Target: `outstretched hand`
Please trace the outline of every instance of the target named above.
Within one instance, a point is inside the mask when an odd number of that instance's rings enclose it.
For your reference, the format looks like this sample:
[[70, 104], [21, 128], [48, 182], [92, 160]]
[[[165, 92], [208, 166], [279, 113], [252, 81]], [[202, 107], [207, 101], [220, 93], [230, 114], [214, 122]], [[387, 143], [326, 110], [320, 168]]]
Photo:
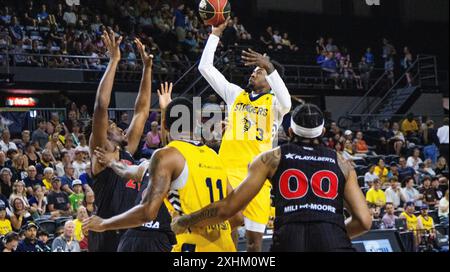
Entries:
[[161, 83], [161, 88], [157, 90], [158, 95], [160, 108], [162, 110], [166, 109], [168, 105], [172, 100], [171, 96], [173, 87], [173, 83], [164, 82], [166, 83], [162, 84], [164, 83]]
[[136, 37], [134, 41], [141, 56], [143, 64], [146, 67], [152, 67], [153, 61], [154, 56], [152, 54], [148, 54], [145, 50], [145, 45], [137, 38]]
[[122, 41], [122, 35], [117, 38], [115, 37], [115, 33], [111, 30], [108, 31], [110, 32], [104, 31], [102, 36], [102, 40], [107, 50], [108, 57], [112, 60], [119, 61], [121, 58], [120, 45]]

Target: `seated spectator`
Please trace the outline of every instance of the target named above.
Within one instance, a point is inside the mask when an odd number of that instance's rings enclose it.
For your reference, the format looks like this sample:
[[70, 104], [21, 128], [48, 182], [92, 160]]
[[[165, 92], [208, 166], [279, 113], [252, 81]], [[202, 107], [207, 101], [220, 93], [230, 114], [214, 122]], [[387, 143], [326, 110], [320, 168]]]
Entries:
[[30, 207], [26, 196], [26, 191], [24, 182], [20, 180], [16, 180], [13, 185], [13, 189], [11, 194], [9, 198], [10, 205], [12, 206], [13, 201], [17, 198], [21, 199], [23, 202], [25, 206], [25, 209], [28, 209]]
[[89, 162], [87, 162], [85, 170], [85, 173], [81, 174], [79, 178], [82, 182], [83, 186], [84, 191], [88, 191], [93, 184], [94, 181], [92, 175], [91, 167], [91, 163]]
[[78, 179], [74, 179], [76, 180], [73, 180], [71, 185], [72, 185], [73, 192], [69, 197], [69, 201], [71, 205], [73, 211], [76, 212], [80, 206], [81, 206], [85, 196], [83, 192], [82, 181]]
[[439, 177], [436, 177], [436, 176], [432, 178], [431, 183], [431, 187], [434, 189], [435, 195], [436, 200], [439, 201], [444, 196], [444, 192], [445, 191], [441, 190], [440, 185]]
[[71, 187], [72, 183], [75, 179], [74, 174], [75, 171], [74, 168], [71, 163], [64, 165], [64, 174], [61, 178], [60, 176], [61, 184], [61, 189], [68, 194], [72, 194], [73, 192], [72, 188]]
[[49, 247], [48, 243], [49, 241], [49, 233], [46, 231], [41, 229], [41, 230], [38, 231], [37, 236], [39, 241], [43, 243], [46, 247]]
[[52, 244], [52, 251], [55, 252], [80, 252], [80, 247], [78, 241], [74, 239], [74, 232], [75, 226], [73, 222], [74, 221], [66, 221], [66, 222], [64, 226], [64, 233], [56, 238], [55, 239]]
[[48, 209], [51, 214], [54, 218], [62, 216], [69, 216], [73, 213], [72, 212], [68, 196], [65, 192], [61, 191], [61, 182], [59, 178], [54, 178], [52, 181], [52, 189], [50, 193], [49, 193], [47, 197], [48, 203]]
[[385, 166], [385, 163], [383, 159], [380, 159], [378, 162], [378, 163], [374, 170], [374, 174], [377, 175], [380, 180], [382, 185], [386, 182], [387, 182], [388, 170]]
[[388, 177], [387, 175], [388, 179], [389, 179], [394, 177], [398, 179], [399, 177], [398, 167], [397, 163], [393, 162], [392, 161], [389, 168]]
[[382, 222], [385, 228], [387, 229], [391, 229], [395, 228], [395, 220], [399, 218], [394, 214], [395, 209], [393, 203], [389, 202], [386, 202], [385, 209], [385, 213], [382, 219]]
[[335, 89], [340, 89], [338, 85], [337, 84], [339, 75], [338, 72], [338, 64], [336, 60], [335, 56], [333, 52], [328, 51], [327, 55], [321, 64], [321, 67], [323, 71], [327, 73], [326, 76], [334, 80], [335, 85]]
[[81, 174], [85, 173], [86, 169], [86, 163], [84, 160], [84, 148], [80, 147], [77, 147], [75, 150], [75, 158], [72, 164], [72, 165], [74, 169], [74, 178], [78, 179]]
[[151, 123], [151, 131], [148, 132], [146, 138], [142, 152], [146, 157], [150, 158], [155, 150], [161, 147], [162, 141], [162, 137], [161, 132], [158, 128], [158, 122], [155, 121]]
[[413, 137], [417, 137], [419, 131], [419, 127], [417, 123], [414, 119], [414, 115], [413, 113], [409, 113], [406, 118], [402, 123], [401, 126], [401, 130], [405, 137], [409, 138]]
[[400, 157], [399, 161], [399, 165], [398, 170], [399, 175], [398, 177], [400, 181], [404, 181], [406, 177], [415, 177], [416, 175], [416, 171], [411, 167], [407, 166], [406, 160], [404, 157]]
[[11, 137], [10, 132], [8, 129], [4, 129], [2, 132], [1, 136], [0, 145], [0, 150], [6, 153], [7, 151], [11, 149], [15, 150], [19, 150], [18, 149], [15, 143], [11, 141]]
[[405, 146], [406, 142], [405, 138], [403, 134], [399, 129], [399, 124], [395, 122], [394, 122], [392, 126], [392, 129], [390, 135], [391, 137], [387, 139], [389, 143], [389, 144], [394, 150], [396, 155], [399, 156], [400, 156], [402, 149]]
[[50, 151], [46, 149], [42, 152], [41, 160], [36, 166], [37, 171], [38, 175], [37, 177], [40, 178], [44, 173], [44, 169], [47, 168], [51, 168], [54, 170], [56, 169], [54, 159]]
[[70, 164], [72, 160], [71, 161], [70, 154], [66, 151], [62, 151], [61, 154], [61, 158], [55, 166], [56, 170], [56, 175], [60, 177], [64, 176], [65, 172], [64, 169], [65, 165], [66, 165]]
[[86, 209], [84, 206], [80, 206], [77, 211], [77, 216], [75, 220], [73, 220], [74, 226], [75, 224], [74, 236], [76, 241], [81, 242], [84, 238], [85, 236], [82, 229], [82, 221], [88, 218], [88, 214]]
[[427, 176], [423, 178], [421, 187], [418, 192], [424, 196], [424, 204], [429, 205], [430, 209], [434, 209], [435, 206], [438, 205], [438, 201], [436, 198], [436, 193], [435, 189], [431, 186], [431, 177]]
[[369, 212], [372, 218], [372, 220], [380, 220], [381, 214], [381, 208], [379, 206], [372, 204], [368, 204], [369, 210]]
[[7, 215], [6, 208], [7, 208], [5, 203], [2, 200], [0, 203], [0, 236], [3, 236], [7, 234], [12, 231], [12, 227], [11, 222], [6, 216]]
[[402, 193], [405, 200], [405, 202], [412, 202], [414, 203], [416, 207], [420, 208], [422, 205], [423, 194], [420, 194], [418, 190], [414, 188], [414, 179], [411, 177], [407, 177], [404, 182], [404, 188], [402, 189]]
[[415, 206], [414, 202], [406, 202], [404, 210], [399, 217], [400, 218], [406, 218], [407, 228], [409, 231], [413, 231], [416, 235], [416, 232], [418, 228], [418, 220], [416, 216], [414, 214], [415, 210]]
[[50, 248], [37, 239], [37, 232], [38, 226], [33, 222], [29, 222], [25, 227], [25, 239], [19, 242], [19, 244], [16, 251], [19, 252], [51, 252]]
[[66, 25], [70, 26], [69, 25], [75, 26], [77, 21], [77, 16], [73, 10], [73, 7], [69, 5], [68, 10], [65, 11], [63, 15], [63, 19], [66, 24]]
[[364, 178], [365, 186], [370, 187], [372, 186], [372, 183], [374, 180], [380, 178], [374, 173], [375, 167], [375, 165], [373, 164], [369, 166], [369, 171], [365, 174]]
[[358, 156], [352, 155], [354, 154], [353, 149], [353, 145], [351, 140], [347, 139], [346, 141], [345, 139], [344, 146], [343, 155], [344, 159], [354, 161], [360, 160], [364, 160], [364, 158]]
[[33, 166], [29, 166], [27, 170], [28, 175], [27, 176], [24, 180], [25, 185], [26, 189], [28, 195], [32, 195], [33, 191], [33, 187], [36, 185], [44, 186], [44, 185], [42, 181], [43, 180], [37, 179], [37, 172], [36, 167], [32, 165]]
[[13, 187], [11, 177], [12, 179], [12, 173], [10, 169], [6, 167], [5, 167], [0, 170], [0, 190], [1, 194], [7, 198], [9, 198], [12, 192]]
[[53, 168], [48, 167], [44, 169], [44, 175], [42, 181], [42, 182], [44, 185], [46, 191], [52, 190], [51, 189], [52, 187], [51, 182], [53, 179], [55, 177]]
[[445, 158], [441, 156], [438, 160], [435, 168], [434, 171], [436, 175], [441, 175], [445, 173], [443, 172], [447, 172], [447, 174], [449, 170], [448, 167], [447, 162]]
[[375, 205], [379, 207], [384, 207], [386, 203], [386, 197], [385, 193], [381, 190], [381, 184], [379, 179], [375, 179], [372, 186], [368, 191], [366, 194], [366, 199], [369, 204]]
[[22, 199], [20, 198], [15, 198], [12, 202], [11, 206], [12, 210], [12, 214], [10, 216], [12, 227], [14, 231], [19, 231], [22, 227], [27, 225], [28, 223], [29, 222], [33, 220], [30, 213], [28, 212], [24, 203]]
[[388, 202], [392, 204], [394, 208], [395, 209], [396, 209], [400, 206], [402, 198], [401, 188], [398, 180], [396, 177], [392, 177], [389, 181], [390, 181], [390, 185], [385, 191], [386, 198], [386, 202]]
[[369, 153], [369, 149], [367, 144], [363, 138], [363, 134], [360, 130], [356, 133], [356, 137], [354, 141], [355, 146], [355, 150], [358, 155], [365, 155]]
[[93, 191], [92, 190], [88, 190], [85, 194], [85, 198], [83, 204], [87, 211], [89, 216], [96, 213], [97, 212], [97, 208], [95, 204], [95, 196]]
[[44, 194], [44, 191], [43, 186], [39, 185], [35, 185], [33, 188], [33, 196], [28, 200], [30, 207], [30, 211], [33, 217], [34, 218], [38, 218], [45, 214], [46, 212], [47, 200]]
[[420, 150], [417, 148], [415, 148], [413, 152], [412, 156], [408, 157], [406, 165], [409, 167], [412, 167], [416, 172], [419, 168], [419, 164], [424, 162], [422, 160], [420, 157]]
[[10, 232], [4, 236], [2, 243], [3, 243], [3, 248], [2, 252], [15, 252], [17, 249], [19, 242], [19, 235], [15, 232]]
[[449, 208], [449, 191], [448, 189], [445, 193], [445, 197], [444, 197], [439, 201], [439, 205], [438, 214], [441, 224], [448, 225], [449, 219], [448, 220]]
[[423, 205], [421, 209], [421, 213], [418, 217], [418, 229], [420, 234], [423, 235], [427, 233], [428, 234], [429, 234], [431, 239], [435, 239], [436, 235], [435, 231], [433, 218], [428, 214], [428, 207], [427, 205]]

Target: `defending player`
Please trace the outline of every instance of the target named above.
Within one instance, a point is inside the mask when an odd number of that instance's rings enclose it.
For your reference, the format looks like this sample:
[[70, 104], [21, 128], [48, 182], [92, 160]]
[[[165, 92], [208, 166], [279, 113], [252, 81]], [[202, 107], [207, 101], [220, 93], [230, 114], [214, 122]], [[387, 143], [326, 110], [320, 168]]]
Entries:
[[[309, 103], [296, 108], [292, 116], [290, 132], [292, 142], [259, 155], [250, 166], [248, 175], [241, 185], [228, 195], [225, 199], [210, 205], [195, 213], [180, 217], [174, 220], [172, 228], [176, 233], [183, 233], [187, 228], [200, 227], [222, 222], [244, 207], [256, 196], [263, 186], [267, 178], [271, 180], [273, 188], [273, 199], [276, 210], [272, 251], [353, 251], [350, 238], [357, 236], [369, 230], [371, 226], [371, 217], [363, 194], [358, 185], [356, 174], [352, 166], [334, 151], [319, 144], [319, 140], [324, 132], [324, 118], [319, 108]], [[343, 212], [345, 203], [352, 217], [345, 222]]]

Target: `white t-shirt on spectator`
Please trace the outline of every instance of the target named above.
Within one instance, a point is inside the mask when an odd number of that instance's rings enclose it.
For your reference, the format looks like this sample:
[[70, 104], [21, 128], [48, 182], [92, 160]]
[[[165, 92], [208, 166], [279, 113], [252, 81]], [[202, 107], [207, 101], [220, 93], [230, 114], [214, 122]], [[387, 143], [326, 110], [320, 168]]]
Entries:
[[439, 138], [439, 142], [442, 144], [449, 144], [449, 126], [443, 126], [439, 128], [437, 132], [437, 137]]
[[74, 161], [72, 164], [72, 165], [74, 169], [74, 175], [77, 180], [81, 174], [85, 173], [86, 165], [86, 163], [84, 162], [78, 163], [80, 162]]
[[394, 207], [395, 208], [399, 207], [401, 199], [399, 194], [394, 191], [394, 190], [390, 187], [385, 190], [386, 200], [386, 202], [389, 202], [393, 203]]
[[76, 14], [74, 12], [70, 12], [66, 11], [63, 15], [63, 20], [68, 24], [76, 24], [77, 18]]
[[[449, 201], [444, 197], [440, 200], [439, 204], [439, 208], [438, 215], [440, 217], [448, 217], [449, 209]], [[441, 211], [441, 207], [442, 208], [445, 207], [447, 208], [445, 212]]]
[[16, 149], [18, 149], [15, 143], [10, 141], [7, 145], [3, 140], [0, 140], [0, 147], [1, 151], [5, 152], [5, 153], [10, 149], [18, 150]]
[[418, 194], [419, 196], [419, 192], [417, 189], [413, 188], [408, 189], [408, 188], [404, 187], [406, 188], [402, 188], [402, 193], [404, 196], [406, 200], [406, 202], [414, 202], [416, 207], [421, 207], [422, 205], [422, 200], [415, 200]]
[[409, 167], [412, 167], [416, 172], [419, 168], [419, 164], [424, 162], [420, 159], [422, 158], [417, 158], [417, 160], [415, 160], [411, 155], [407, 160], [407, 164], [405, 164]]
[[65, 172], [64, 171], [64, 166], [62, 162], [58, 162], [55, 166], [56, 170], [55, 171], [55, 175], [59, 177], [64, 176]]

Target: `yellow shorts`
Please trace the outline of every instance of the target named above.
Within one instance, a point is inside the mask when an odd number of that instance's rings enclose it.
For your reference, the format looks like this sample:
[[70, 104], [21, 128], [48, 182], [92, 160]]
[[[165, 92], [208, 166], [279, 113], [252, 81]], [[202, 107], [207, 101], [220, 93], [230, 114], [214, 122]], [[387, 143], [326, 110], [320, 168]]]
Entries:
[[[172, 248], [172, 252], [187, 252], [185, 251], [194, 252], [236, 252], [236, 248], [231, 236], [231, 228], [228, 221], [221, 224], [215, 226], [219, 229], [212, 231], [208, 232], [204, 231], [196, 231], [189, 233], [184, 233], [176, 236], [177, 240], [177, 244]], [[224, 230], [219, 228], [226, 228]]]
[[[271, 207], [271, 202], [270, 195], [271, 185], [269, 181], [266, 181], [264, 185], [260, 191], [244, 210], [243, 213], [244, 216], [247, 220], [245, 220], [247, 230], [258, 232], [264, 232], [264, 229], [261, 230], [262, 226], [258, 227], [259, 226], [252, 227], [251, 224], [254, 223], [253, 225], [267, 225], [269, 219]], [[241, 184], [247, 176], [248, 169], [244, 168], [233, 169], [229, 168], [227, 171], [229, 181], [232, 187], [235, 188]], [[251, 222], [247, 221], [250, 220]]]

